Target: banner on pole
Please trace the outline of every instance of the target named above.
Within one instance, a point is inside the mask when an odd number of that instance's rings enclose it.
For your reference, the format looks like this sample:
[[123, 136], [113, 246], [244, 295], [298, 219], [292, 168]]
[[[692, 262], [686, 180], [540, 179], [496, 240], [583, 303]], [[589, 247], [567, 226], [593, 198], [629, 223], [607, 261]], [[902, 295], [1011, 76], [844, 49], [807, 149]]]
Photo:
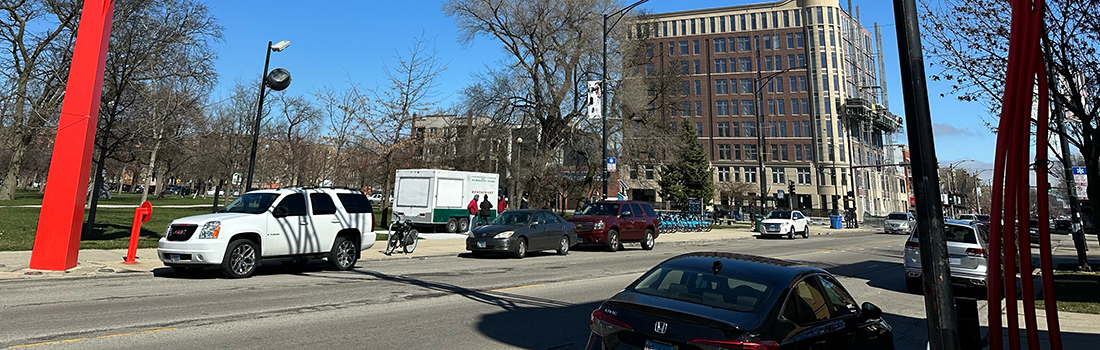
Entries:
[[601, 118], [603, 113], [602, 102], [602, 90], [601, 81], [588, 81], [588, 110], [587, 117], [593, 119], [597, 119]]

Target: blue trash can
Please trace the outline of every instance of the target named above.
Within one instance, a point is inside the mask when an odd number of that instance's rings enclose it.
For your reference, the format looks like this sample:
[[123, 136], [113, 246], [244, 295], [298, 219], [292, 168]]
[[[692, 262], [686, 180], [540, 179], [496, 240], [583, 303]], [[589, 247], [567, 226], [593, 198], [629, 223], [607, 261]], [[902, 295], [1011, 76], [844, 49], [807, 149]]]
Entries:
[[843, 224], [843, 216], [839, 215], [830, 215], [831, 228], [834, 229], [841, 229]]

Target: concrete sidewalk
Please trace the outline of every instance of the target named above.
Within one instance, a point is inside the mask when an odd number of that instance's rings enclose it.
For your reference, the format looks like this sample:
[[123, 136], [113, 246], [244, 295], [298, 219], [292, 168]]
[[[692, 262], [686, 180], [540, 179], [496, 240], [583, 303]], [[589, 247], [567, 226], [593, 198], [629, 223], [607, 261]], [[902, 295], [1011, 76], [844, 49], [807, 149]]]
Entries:
[[[40, 271], [28, 269], [32, 251], [14, 251], [0, 252], [0, 280], [41, 278], [90, 277], [100, 277], [126, 273], [149, 273], [155, 269], [165, 267], [157, 257], [156, 248], [146, 248], [137, 250], [138, 264], [122, 264], [127, 251], [123, 249], [98, 250], [88, 249], [80, 250], [77, 267], [66, 271]], [[465, 234], [422, 233], [415, 252], [411, 254], [394, 254], [390, 256], [384, 255], [385, 241], [376, 241], [372, 247], [363, 251], [361, 259], [367, 261], [393, 259], [413, 259], [426, 257], [455, 255], [465, 253]], [[713, 240], [740, 239], [752, 237], [754, 233], [744, 229], [721, 229], [708, 232], [698, 232], [663, 234], [657, 238], [658, 247], [663, 243], [694, 242]], [[817, 234], [825, 234], [839, 230], [818, 230]], [[386, 231], [378, 231], [379, 237], [385, 237]]]

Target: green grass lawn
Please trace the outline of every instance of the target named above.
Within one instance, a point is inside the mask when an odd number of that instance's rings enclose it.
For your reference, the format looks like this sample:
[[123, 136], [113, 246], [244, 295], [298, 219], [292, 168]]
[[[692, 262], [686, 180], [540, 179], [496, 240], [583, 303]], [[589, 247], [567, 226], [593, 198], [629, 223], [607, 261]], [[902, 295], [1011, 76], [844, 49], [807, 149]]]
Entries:
[[[1100, 288], [1100, 273], [1092, 272], [1067, 272], [1057, 271], [1054, 277], [1056, 304], [1059, 311], [1095, 314], [1100, 314], [1100, 293], [1096, 293]], [[1036, 306], [1041, 309], [1044, 305], [1042, 300], [1036, 300]]]
[[[99, 208], [93, 234], [82, 238], [81, 249], [116, 249], [128, 247], [134, 210], [129, 208]], [[40, 208], [30, 207], [0, 207], [0, 251], [29, 250], [33, 248], [34, 239]], [[153, 215], [147, 223], [143, 224], [138, 243], [140, 248], [155, 248], [167, 225], [172, 220], [184, 217], [211, 213], [210, 207], [191, 208], [166, 208], [156, 206], [165, 204], [154, 204]], [[380, 210], [375, 213], [375, 226], [380, 225]], [[384, 240], [386, 235], [378, 235], [377, 240]], [[375, 230], [385, 230], [385, 227], [376, 227]]]
[[[199, 196], [193, 199], [189, 196], [167, 195], [163, 198], [158, 198], [154, 195], [150, 194], [147, 199], [153, 206], [162, 205], [213, 205], [213, 196], [208, 196], [205, 198]], [[42, 199], [42, 195], [35, 191], [17, 190], [15, 193], [15, 199], [7, 201], [0, 201], [0, 207], [7, 206], [41, 205]], [[138, 205], [141, 197], [141, 193], [112, 193], [112, 199], [100, 198], [99, 204], [120, 205]], [[220, 196], [218, 201], [225, 201], [224, 196]]]

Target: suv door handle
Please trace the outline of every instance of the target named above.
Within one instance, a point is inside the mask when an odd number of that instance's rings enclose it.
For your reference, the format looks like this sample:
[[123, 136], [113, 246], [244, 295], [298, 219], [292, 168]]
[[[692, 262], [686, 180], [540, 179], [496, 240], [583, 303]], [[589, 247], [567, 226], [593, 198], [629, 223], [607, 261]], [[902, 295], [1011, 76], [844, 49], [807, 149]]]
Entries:
[[336, 224], [340, 223], [340, 219], [338, 218], [333, 218], [333, 219], [329, 221], [332, 223], [338, 223]]

